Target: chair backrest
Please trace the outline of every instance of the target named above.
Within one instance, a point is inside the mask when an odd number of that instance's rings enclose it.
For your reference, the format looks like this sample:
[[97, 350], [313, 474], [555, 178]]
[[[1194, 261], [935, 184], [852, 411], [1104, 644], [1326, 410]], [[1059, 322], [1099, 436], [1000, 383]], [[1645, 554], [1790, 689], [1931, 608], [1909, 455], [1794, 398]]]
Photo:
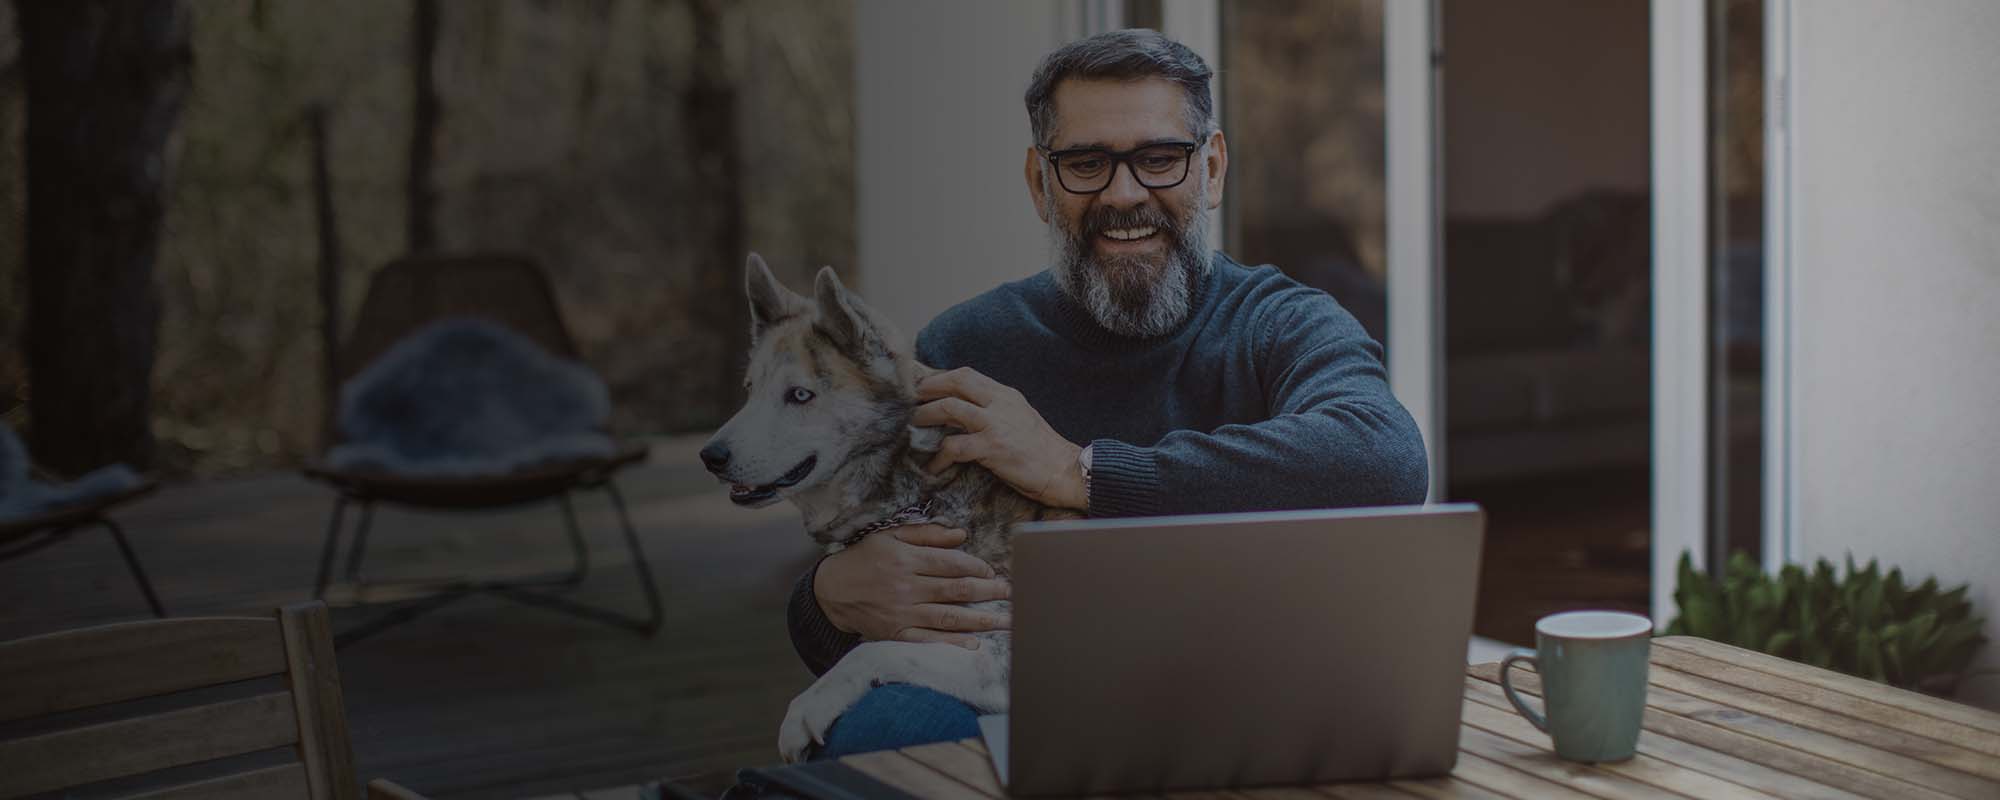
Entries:
[[172, 787], [142, 797], [302, 798], [345, 800], [360, 798], [326, 606], [313, 602], [286, 606], [269, 618], [189, 618], [123, 623], [44, 635], [0, 644], [0, 724], [272, 676], [284, 675], [286, 690], [148, 715], [55, 730], [0, 742], [0, 798], [42, 793], [291, 745], [298, 761]]
[[404, 337], [431, 322], [454, 316], [482, 317], [509, 327], [557, 355], [575, 360], [580, 357], [546, 274], [533, 262], [520, 256], [496, 254], [405, 257], [378, 270], [372, 277], [352, 332], [340, 348], [341, 382], [348, 381]]

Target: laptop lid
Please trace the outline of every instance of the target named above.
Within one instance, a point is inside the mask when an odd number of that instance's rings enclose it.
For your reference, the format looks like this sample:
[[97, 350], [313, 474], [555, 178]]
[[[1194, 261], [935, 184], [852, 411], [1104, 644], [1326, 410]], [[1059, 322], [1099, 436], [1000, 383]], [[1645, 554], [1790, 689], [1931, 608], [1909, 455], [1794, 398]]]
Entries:
[[1411, 777], [1448, 773], [1456, 761], [1465, 648], [1471, 627], [1485, 515], [1475, 504], [1031, 523], [1017, 528], [1012, 565], [1014, 623], [1010, 710], [1002, 776], [1014, 795], [1112, 793]]

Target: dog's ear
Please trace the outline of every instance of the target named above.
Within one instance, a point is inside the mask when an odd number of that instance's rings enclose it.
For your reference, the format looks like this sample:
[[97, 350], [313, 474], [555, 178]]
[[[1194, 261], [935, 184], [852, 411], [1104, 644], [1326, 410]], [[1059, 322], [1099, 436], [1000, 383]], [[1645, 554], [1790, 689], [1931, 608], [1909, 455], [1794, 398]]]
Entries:
[[815, 290], [818, 312], [815, 324], [844, 351], [858, 355], [864, 352], [867, 339], [867, 326], [855, 307], [855, 301], [830, 266], [823, 266], [816, 276]]
[[755, 342], [770, 325], [781, 319], [798, 314], [803, 300], [779, 283], [760, 255], [752, 251], [748, 257], [745, 270], [746, 292], [749, 300], [752, 324], [751, 339]]

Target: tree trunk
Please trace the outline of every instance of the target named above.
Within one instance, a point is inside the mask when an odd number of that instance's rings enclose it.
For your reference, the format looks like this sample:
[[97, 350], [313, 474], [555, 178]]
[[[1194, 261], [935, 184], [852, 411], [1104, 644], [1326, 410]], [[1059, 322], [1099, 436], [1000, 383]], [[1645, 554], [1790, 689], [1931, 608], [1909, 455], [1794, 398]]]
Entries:
[[416, 0], [413, 7], [412, 46], [411, 50], [412, 70], [413, 112], [406, 189], [406, 250], [411, 253], [429, 252], [437, 247], [437, 237], [435, 218], [436, 190], [432, 176], [440, 103], [434, 77], [434, 63], [440, 24], [439, 10], [436, 0]]
[[321, 449], [333, 447], [340, 381], [340, 329], [342, 318], [342, 268], [328, 152], [327, 107], [316, 103], [307, 112], [310, 140], [312, 179], [318, 247], [318, 286], [321, 312], [320, 329], [322, 356], [320, 382], [322, 406], [320, 438]]
[[725, 30], [722, 0], [690, 0], [694, 45], [691, 81], [682, 103], [695, 173], [694, 196], [703, 198], [701, 219], [695, 220], [701, 254], [690, 314], [703, 322], [701, 328], [721, 348], [708, 381], [700, 381], [697, 397], [712, 398], [705, 425], [719, 425], [733, 413], [742, 400], [738, 365], [749, 344], [747, 303], [737, 301], [742, 291], [742, 270], [746, 255], [742, 165], [736, 117], [736, 93], [724, 49]]
[[36, 458], [59, 473], [74, 473], [112, 462], [148, 467], [153, 456], [149, 396], [161, 304], [153, 280], [168, 172], [166, 148], [189, 86], [188, 16], [179, 0], [138, 3], [119, 0], [16, 0], [26, 85], [26, 127], [28, 319], [26, 351], [30, 372], [30, 446]]

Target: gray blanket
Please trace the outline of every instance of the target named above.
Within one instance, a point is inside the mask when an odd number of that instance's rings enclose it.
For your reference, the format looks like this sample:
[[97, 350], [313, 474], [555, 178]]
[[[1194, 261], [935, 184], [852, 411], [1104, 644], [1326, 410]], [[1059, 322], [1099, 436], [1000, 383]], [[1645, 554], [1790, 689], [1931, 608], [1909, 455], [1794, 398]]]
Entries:
[[10, 426], [0, 424], [0, 520], [17, 519], [88, 504], [104, 497], [135, 488], [142, 483], [141, 477], [126, 465], [114, 464], [88, 473], [76, 481], [65, 484], [43, 483], [32, 479], [29, 456], [24, 445]]
[[543, 464], [607, 457], [615, 453], [615, 443], [603, 432], [610, 408], [607, 387], [586, 365], [554, 356], [525, 337], [493, 322], [470, 318], [454, 318], [433, 323], [406, 337], [343, 387], [337, 421], [344, 441], [325, 456], [328, 466], [340, 470], [437, 477], [495, 476]]

